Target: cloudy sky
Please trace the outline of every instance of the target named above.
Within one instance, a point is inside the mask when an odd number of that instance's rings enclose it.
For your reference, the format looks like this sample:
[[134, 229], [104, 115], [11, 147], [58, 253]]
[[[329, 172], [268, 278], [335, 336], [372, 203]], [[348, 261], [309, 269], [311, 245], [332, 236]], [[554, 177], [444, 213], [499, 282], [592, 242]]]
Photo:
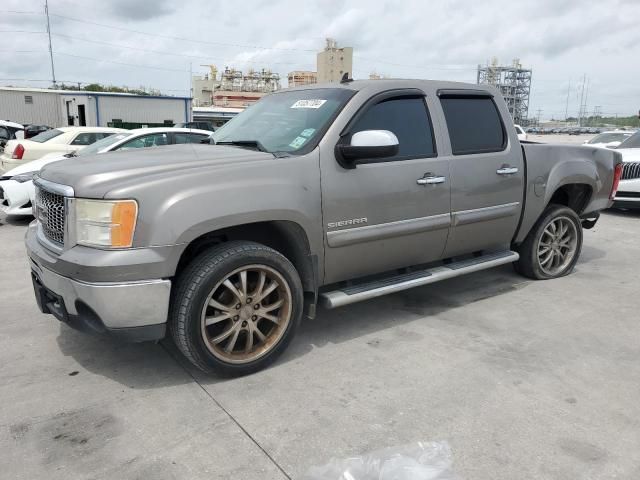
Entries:
[[[598, 106], [604, 114], [631, 115], [640, 110], [640, 0], [399, 0], [394, 2], [363, 0], [253, 0], [231, 1], [207, 0], [49, 0], [56, 78], [66, 82], [91, 82], [156, 88], [170, 95], [188, 95], [190, 63], [195, 73], [206, 73], [205, 63], [240, 68], [270, 68], [285, 77], [288, 70], [315, 70], [315, 52], [323, 47], [325, 37], [333, 37], [342, 45], [354, 47], [354, 78], [366, 78], [372, 72], [398, 78], [444, 79], [475, 82], [477, 65], [496, 57], [506, 64], [517, 58], [534, 72], [529, 116], [541, 111], [541, 118], [564, 117], [567, 95], [569, 90], [569, 114], [577, 114], [583, 75], [588, 76], [588, 111]], [[51, 74], [45, 30], [44, 1], [3, 0], [0, 15], [0, 85], [49, 86]]]

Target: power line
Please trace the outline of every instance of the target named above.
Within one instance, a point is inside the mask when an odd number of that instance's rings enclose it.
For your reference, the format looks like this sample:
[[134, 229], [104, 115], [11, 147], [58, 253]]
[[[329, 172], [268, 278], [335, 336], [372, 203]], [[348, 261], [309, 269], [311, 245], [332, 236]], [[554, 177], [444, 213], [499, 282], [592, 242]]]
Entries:
[[43, 34], [47, 32], [45, 31], [35, 31], [17, 30], [2, 30], [0, 33], [19, 33], [38, 34]]
[[287, 48], [269, 47], [253, 45], [237, 44], [199, 40], [182, 37], [145, 32], [143, 31], [95, 22], [86, 19], [82, 19], [56, 14], [50, 14], [51, 16], [86, 24], [90, 24], [107, 28], [155, 37], [203, 44], [242, 48], [247, 48], [263, 50], [289, 51], [308, 52], [316, 53], [316, 50], [308, 49], [299, 49]]
[[[62, 34], [55, 33], [51, 33], [52, 36], [96, 44], [110, 46], [122, 49], [127, 49], [144, 52], [165, 55], [187, 58], [212, 60], [211, 56], [204, 56], [181, 54], [167, 51], [155, 50], [107, 42]], [[303, 62], [268, 62], [271, 64], [298, 65]], [[265, 63], [261, 62], [246, 60], [240, 63]]]
[[150, 69], [168, 71], [174, 72], [185, 73], [187, 70], [172, 69], [164, 67], [153, 66], [147, 65], [133, 64], [115, 61], [90, 57], [71, 54], [60, 52], [54, 52], [54, 56], [60, 55], [68, 57], [78, 58], [83, 59], [90, 60], [98, 62], [103, 62], [126, 66], [133, 67]]

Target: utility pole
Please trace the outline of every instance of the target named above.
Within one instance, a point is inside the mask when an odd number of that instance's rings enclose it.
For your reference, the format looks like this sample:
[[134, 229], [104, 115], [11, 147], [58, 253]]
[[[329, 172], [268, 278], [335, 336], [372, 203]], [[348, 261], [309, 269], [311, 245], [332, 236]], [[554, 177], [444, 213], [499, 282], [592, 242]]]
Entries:
[[565, 114], [565, 124], [567, 123], [568, 115], [569, 98], [570, 94], [571, 81], [569, 79], [569, 83], [568, 85], [566, 101]]
[[582, 127], [582, 120], [584, 113], [583, 109], [584, 107], [584, 96], [585, 92], [586, 74], [583, 75], [583, 80], [581, 89], [580, 104], [578, 116], [578, 126]]
[[542, 110], [540, 109], [538, 109], [537, 112], [537, 125], [541, 124], [540, 123], [540, 119]]
[[49, 15], [48, 4], [48, 0], [45, 0], [45, 11], [47, 24], [48, 44], [50, 57], [51, 69], [53, 87], [57, 86], [56, 82], [54, 64], [52, 45], [51, 38], [50, 24]]

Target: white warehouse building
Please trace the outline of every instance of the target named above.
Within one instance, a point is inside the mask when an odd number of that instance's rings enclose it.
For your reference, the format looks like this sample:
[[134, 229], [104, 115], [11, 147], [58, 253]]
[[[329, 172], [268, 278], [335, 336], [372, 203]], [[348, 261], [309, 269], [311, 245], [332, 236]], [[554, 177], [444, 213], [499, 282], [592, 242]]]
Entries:
[[52, 127], [75, 126], [123, 126], [127, 129], [145, 125], [149, 126], [170, 125], [191, 120], [191, 97], [139, 95], [123, 93], [57, 90], [34, 88], [0, 87], [0, 119], [12, 121], [23, 124], [42, 124]]

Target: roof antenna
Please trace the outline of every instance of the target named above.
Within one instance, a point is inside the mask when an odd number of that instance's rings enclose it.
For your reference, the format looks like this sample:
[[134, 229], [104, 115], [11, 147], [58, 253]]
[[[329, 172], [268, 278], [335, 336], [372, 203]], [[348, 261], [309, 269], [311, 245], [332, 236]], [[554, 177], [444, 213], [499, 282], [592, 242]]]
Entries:
[[348, 83], [353, 81], [353, 78], [349, 78], [349, 72], [345, 72], [342, 77], [340, 82], [341, 84]]

